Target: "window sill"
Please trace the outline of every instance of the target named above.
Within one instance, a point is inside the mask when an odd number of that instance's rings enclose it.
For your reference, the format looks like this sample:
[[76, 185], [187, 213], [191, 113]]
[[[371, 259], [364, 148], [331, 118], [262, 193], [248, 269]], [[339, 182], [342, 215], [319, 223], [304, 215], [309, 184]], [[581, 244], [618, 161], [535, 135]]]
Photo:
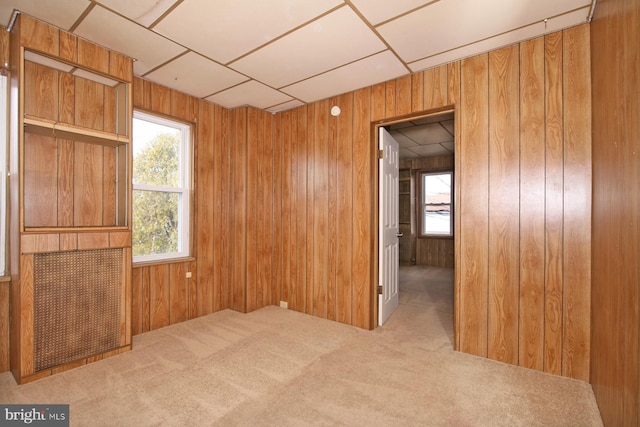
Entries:
[[160, 265], [177, 263], [194, 261], [197, 259], [192, 256], [188, 256], [190, 257], [176, 258], [160, 260], [137, 262], [132, 263], [132, 268], [151, 266], [155, 266]]
[[453, 240], [454, 238], [454, 236], [448, 236], [428, 235], [420, 235], [419, 234], [418, 239], [427, 239], [436, 240], [434, 239], [441, 240]]

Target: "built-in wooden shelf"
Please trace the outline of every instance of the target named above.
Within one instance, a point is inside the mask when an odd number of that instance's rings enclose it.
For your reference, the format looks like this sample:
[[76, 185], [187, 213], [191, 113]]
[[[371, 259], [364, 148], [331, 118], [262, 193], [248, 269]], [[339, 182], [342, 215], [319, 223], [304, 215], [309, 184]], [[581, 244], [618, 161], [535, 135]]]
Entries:
[[28, 115], [25, 114], [24, 121], [25, 132], [33, 133], [39, 135], [84, 142], [114, 147], [121, 146], [130, 143], [130, 138], [126, 136], [98, 130], [86, 128], [74, 125], [41, 118]]

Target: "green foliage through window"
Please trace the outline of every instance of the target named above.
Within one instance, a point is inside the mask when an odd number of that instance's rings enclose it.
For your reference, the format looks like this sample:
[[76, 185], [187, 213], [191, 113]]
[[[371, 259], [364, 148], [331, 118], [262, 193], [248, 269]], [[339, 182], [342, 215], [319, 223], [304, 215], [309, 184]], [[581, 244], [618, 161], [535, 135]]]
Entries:
[[173, 127], [172, 122], [136, 112], [134, 116], [133, 205], [133, 256], [141, 260], [184, 256], [188, 255], [188, 197], [189, 197], [187, 160], [186, 151], [188, 146], [183, 139], [189, 135], [185, 132], [186, 126], [178, 123]]

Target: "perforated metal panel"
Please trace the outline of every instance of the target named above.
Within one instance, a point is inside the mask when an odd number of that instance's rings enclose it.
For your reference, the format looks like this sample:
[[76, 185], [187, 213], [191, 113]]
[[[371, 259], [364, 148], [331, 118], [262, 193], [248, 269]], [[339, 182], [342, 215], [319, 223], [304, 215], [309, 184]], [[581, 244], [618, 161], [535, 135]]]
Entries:
[[120, 326], [122, 270], [122, 249], [107, 249], [53, 253], [34, 254], [34, 358], [35, 370], [38, 371], [117, 348], [120, 343]]

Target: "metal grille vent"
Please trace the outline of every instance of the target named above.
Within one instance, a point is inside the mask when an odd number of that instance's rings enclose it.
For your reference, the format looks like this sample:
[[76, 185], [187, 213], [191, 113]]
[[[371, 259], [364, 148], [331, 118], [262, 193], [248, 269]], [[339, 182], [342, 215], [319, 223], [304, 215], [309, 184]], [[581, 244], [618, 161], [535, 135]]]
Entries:
[[38, 371], [118, 348], [120, 344], [120, 326], [122, 271], [122, 249], [95, 250], [34, 254], [34, 356], [35, 370]]

